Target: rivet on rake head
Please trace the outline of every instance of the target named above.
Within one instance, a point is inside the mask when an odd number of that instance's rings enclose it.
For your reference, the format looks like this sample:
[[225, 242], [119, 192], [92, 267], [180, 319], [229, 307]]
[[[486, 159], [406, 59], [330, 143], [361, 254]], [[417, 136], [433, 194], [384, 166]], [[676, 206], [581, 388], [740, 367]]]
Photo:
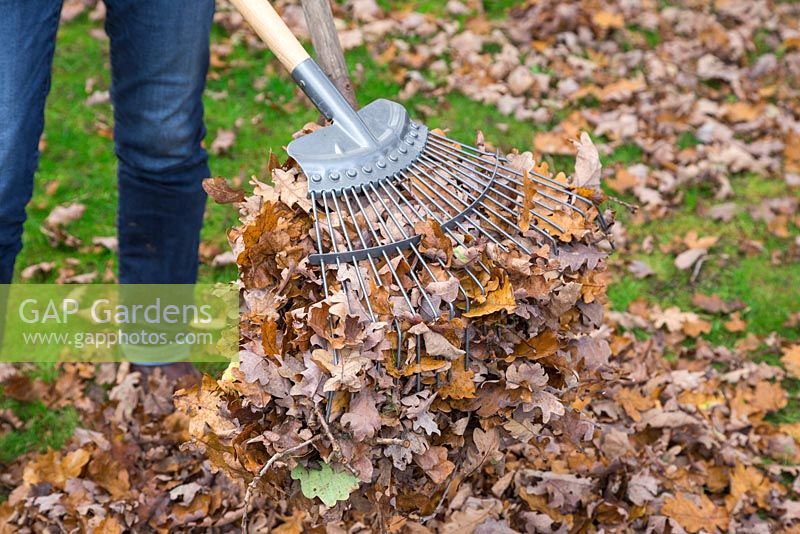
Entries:
[[339, 180], [340, 176], [340, 174], [336, 171], [332, 171], [331, 173], [330, 171], [329, 177], [330, 179], [335, 181]]
[[416, 143], [415, 142], [411, 137], [407, 137], [405, 141], [408, 144], [412, 146]]
[[322, 176], [318, 174], [313, 174], [311, 177], [312, 181], [316, 182], [320, 182], [322, 180]]
[[368, 174], [371, 173], [372, 173], [373, 170], [371, 166], [370, 165], [366, 165], [362, 167], [362, 171]]
[[393, 162], [397, 162], [398, 161], [398, 157], [397, 154], [393, 153], [391, 153], [388, 155], [388, 159]]
[[405, 147], [404, 146], [400, 146], [399, 148], [398, 146], [398, 151], [403, 154], [407, 154], [408, 153], [408, 149]]
[[410, 131], [408, 135], [414, 138], [416, 138], [420, 135], [415, 131]]
[[357, 170], [353, 169], [350, 169], [346, 171], [347, 176], [351, 178], [355, 178], [357, 175], [358, 174]]
[[385, 161], [386, 160], [380, 159], [376, 162], [376, 166], [381, 169], [387, 168], [386, 167], [387, 165]]

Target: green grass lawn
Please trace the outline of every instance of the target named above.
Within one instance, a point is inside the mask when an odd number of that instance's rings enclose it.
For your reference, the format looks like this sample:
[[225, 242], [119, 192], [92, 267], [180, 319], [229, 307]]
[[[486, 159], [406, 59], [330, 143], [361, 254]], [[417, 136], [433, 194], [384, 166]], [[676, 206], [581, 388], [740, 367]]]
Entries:
[[[89, 246], [93, 237], [113, 235], [117, 194], [113, 145], [108, 133], [113, 121], [110, 104], [85, 105], [87, 80], [94, 79], [94, 90], [109, 88], [107, 43], [90, 37], [89, 31], [101, 27], [84, 16], [60, 28], [53, 72], [53, 85], [47, 107], [46, 140], [25, 230], [25, 247], [17, 262], [17, 270], [42, 261], [54, 261], [62, 267], [70, 257], [79, 260], [79, 272], [116, 268], [114, 254]], [[685, 192], [686, 203], [668, 218], [627, 226], [630, 241], [638, 242], [652, 235], [657, 246], [696, 228], [700, 234], [721, 236], [695, 285], [690, 283], [690, 274], [673, 267], [673, 256], [656, 251], [646, 256], [616, 254], [612, 268], [614, 279], [609, 292], [612, 309], [623, 310], [635, 299], [692, 310], [691, 297], [695, 290], [743, 300], [748, 306], [743, 315], [749, 330], [763, 337], [773, 331], [795, 340], [798, 334], [783, 325], [790, 314], [800, 310], [796, 292], [800, 284], [800, 264], [771, 265], [770, 254], [787, 249], [798, 228], [791, 227], [792, 239], [780, 239], [768, 233], [763, 223], [754, 221], [744, 209], [730, 223], [715, 222], [698, 214], [698, 206], [715, 204], [710, 191], [694, 189]], [[264, 179], [270, 149], [284, 159], [283, 147], [291, 140], [291, 133], [317, 118], [269, 52], [252, 52], [238, 45], [225, 60], [226, 66], [212, 69], [205, 101], [209, 146], [220, 129], [231, 129], [239, 121], [237, 139], [229, 155], [211, 158], [213, 175], [237, 179], [243, 184], [254, 174]], [[487, 140], [502, 149], [531, 149], [534, 132], [553, 126], [520, 122], [454, 93], [441, 103], [415, 96], [408, 104], [411, 109], [424, 109], [433, 114], [424, 118], [430, 126], [448, 127], [453, 138], [473, 140], [476, 128], [484, 131]], [[27, 423], [23, 429], [0, 436], [0, 464], [34, 447], [61, 447], [79, 421], [74, 410], [53, 411], [40, 403], [21, 403], [0, 397], [0, 409], [7, 408]], [[51, 248], [38, 228], [55, 205], [78, 201], [88, 206], [84, 217], [71, 225], [69, 230], [84, 241], [83, 249]], [[375, 64], [364, 47], [347, 53], [351, 69], [360, 63], [371, 76], [356, 82], [359, 99], [363, 104], [377, 97], [395, 98], [400, 89], [385, 66]], [[791, 194], [780, 179], [741, 175], [731, 180], [741, 207], [760, 202], [762, 198]], [[237, 214], [233, 208], [209, 203], [203, 235], [204, 243], [225, 250], [227, 229], [236, 224]], [[625, 260], [645, 259], [656, 274], [643, 280], [635, 279], [624, 270]], [[216, 269], [203, 265], [201, 282], [235, 280], [235, 267]], [[716, 319], [708, 340], [729, 346], [748, 332], [733, 335], [721, 328], [721, 320]], [[637, 146], [621, 146], [605, 162], [635, 162], [642, 154]], [[764, 251], [753, 256], [743, 256], [738, 247], [742, 237], [763, 241]], [[492, 2], [489, 17], [501, 16], [514, 1]], [[424, 12], [442, 13], [444, 2], [416, 2]], [[559, 170], [572, 171], [573, 158], [561, 157], [551, 160]], [[697, 142], [688, 135], [677, 140], [682, 149]], [[383, 6], [397, 8], [406, 2], [380, 0]], [[800, 421], [800, 413], [796, 410], [783, 418]], [[215, 28], [214, 40], [224, 39], [222, 30]], [[631, 217], [620, 208], [620, 219], [627, 222]], [[52, 378], [52, 370], [43, 369], [44, 378]], [[55, 273], [40, 281], [53, 282]]]

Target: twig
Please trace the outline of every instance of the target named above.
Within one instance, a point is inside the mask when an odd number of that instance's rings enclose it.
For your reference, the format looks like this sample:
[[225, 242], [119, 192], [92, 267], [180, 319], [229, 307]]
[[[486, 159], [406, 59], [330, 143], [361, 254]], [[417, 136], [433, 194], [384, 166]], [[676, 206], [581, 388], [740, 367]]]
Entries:
[[700, 257], [696, 263], [691, 276], [690, 281], [693, 285], [697, 280], [699, 276], [700, 271], [707, 257], [707, 255]]
[[609, 200], [617, 203], [628, 209], [632, 213], [637, 213], [640, 207], [640, 206], [633, 204], [627, 202], [615, 196], [608, 196]]
[[400, 446], [406, 448], [410, 448], [411, 444], [408, 439], [398, 438], [389, 438], [379, 437], [374, 439], [374, 443], [377, 445], [395, 445]]
[[333, 435], [327, 422], [321, 413], [317, 405], [313, 405], [313, 409], [326, 435], [331, 442], [332, 452], [331, 456], [338, 460], [340, 460], [345, 467], [351, 474], [357, 478], [359, 478], [358, 474], [352, 466], [344, 459], [339, 442]]
[[313, 443], [321, 438], [320, 434], [313, 437], [295, 446], [275, 454], [268, 460], [249, 484], [244, 497], [244, 512], [242, 518], [242, 530], [245, 534], [247, 530], [248, 510], [253, 493], [262, 477], [267, 473], [274, 463], [299, 450]]

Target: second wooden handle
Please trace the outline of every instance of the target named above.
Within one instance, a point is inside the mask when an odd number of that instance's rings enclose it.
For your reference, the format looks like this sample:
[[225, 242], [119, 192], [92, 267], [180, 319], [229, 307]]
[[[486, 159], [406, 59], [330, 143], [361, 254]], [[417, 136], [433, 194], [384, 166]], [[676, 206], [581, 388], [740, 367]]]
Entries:
[[230, 0], [233, 4], [277, 57], [283, 66], [291, 73], [296, 66], [310, 57], [304, 48], [272, 6], [267, 0]]

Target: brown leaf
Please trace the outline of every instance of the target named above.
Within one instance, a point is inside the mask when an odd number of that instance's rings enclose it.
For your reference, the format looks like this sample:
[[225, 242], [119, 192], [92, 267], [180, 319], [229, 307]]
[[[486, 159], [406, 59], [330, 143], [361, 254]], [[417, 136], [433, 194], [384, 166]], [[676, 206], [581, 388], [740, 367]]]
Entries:
[[349, 411], [342, 416], [341, 420], [343, 425], [349, 426], [356, 441], [363, 441], [374, 436], [376, 431], [380, 430], [381, 424], [380, 414], [376, 407], [381, 398], [368, 388], [357, 393], [351, 402]]
[[22, 479], [28, 484], [34, 485], [43, 482], [48, 482], [60, 490], [68, 480], [79, 476], [85, 465], [89, 462], [91, 455], [86, 449], [77, 449], [62, 456], [60, 452], [52, 450], [40, 455], [25, 466]]
[[694, 499], [692, 495], [680, 492], [677, 496], [665, 498], [661, 510], [662, 514], [672, 519], [689, 532], [694, 533], [704, 530], [711, 532], [719, 530], [723, 531], [727, 530], [729, 522], [728, 512], [724, 508], [716, 506], [706, 495], [702, 493]]
[[516, 301], [514, 297], [514, 290], [507, 276], [505, 277], [501, 286], [487, 295], [486, 301], [470, 309], [470, 311], [463, 313], [464, 317], [474, 318], [483, 316], [503, 310], [509, 313], [513, 312], [516, 308]]
[[445, 447], [435, 446], [427, 449], [424, 453], [415, 456], [416, 463], [422, 468], [425, 473], [434, 483], [439, 484], [443, 483], [455, 469], [455, 464], [447, 459], [448, 455], [448, 451]]
[[219, 129], [216, 137], [212, 143], [210, 149], [211, 153], [217, 156], [229, 153], [235, 142], [237, 134], [234, 130]]
[[203, 188], [206, 192], [216, 203], [221, 204], [239, 203], [244, 201], [245, 197], [244, 191], [240, 189], [233, 189], [225, 178], [219, 177], [204, 179], [202, 183]]
[[784, 349], [782, 359], [781, 357], [781, 362], [792, 377], [796, 378], [800, 378], [800, 344], [795, 344]]
[[595, 190], [600, 190], [600, 183], [602, 167], [597, 149], [589, 136], [586, 132], [582, 132], [578, 141], [572, 141], [573, 145], [577, 148], [575, 171], [572, 182], [573, 186], [580, 188], [587, 188]]

